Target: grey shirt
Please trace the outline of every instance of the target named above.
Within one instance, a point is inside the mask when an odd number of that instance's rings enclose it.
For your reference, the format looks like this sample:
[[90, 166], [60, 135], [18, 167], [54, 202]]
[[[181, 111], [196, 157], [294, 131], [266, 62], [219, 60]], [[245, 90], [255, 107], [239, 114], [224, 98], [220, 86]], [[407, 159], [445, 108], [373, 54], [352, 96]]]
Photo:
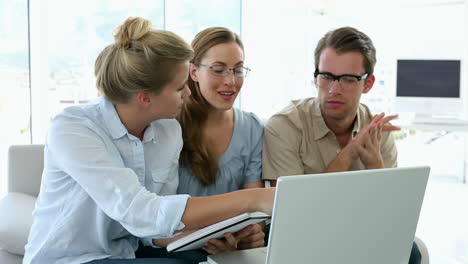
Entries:
[[263, 125], [255, 114], [247, 112], [234, 108], [234, 131], [229, 145], [227, 149], [219, 159], [219, 168], [215, 183], [207, 186], [202, 184], [193, 173], [189, 167], [179, 166], [179, 185], [177, 191], [180, 194], [189, 194], [193, 196], [206, 196], [220, 194], [241, 189], [244, 183], [248, 183], [261, 181], [262, 169], [262, 153], [263, 131]]

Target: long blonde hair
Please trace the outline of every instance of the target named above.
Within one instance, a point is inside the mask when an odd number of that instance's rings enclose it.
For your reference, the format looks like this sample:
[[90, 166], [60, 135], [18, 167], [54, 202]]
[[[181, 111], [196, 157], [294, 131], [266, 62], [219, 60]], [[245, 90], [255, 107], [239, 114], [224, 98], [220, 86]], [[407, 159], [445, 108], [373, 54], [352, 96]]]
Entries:
[[98, 56], [95, 63], [95, 67], [96, 85], [99, 91], [109, 99], [112, 103], [125, 103], [129, 101], [136, 92], [143, 90], [155, 93], [159, 93], [165, 85], [172, 81], [175, 76], [174, 64], [189, 60], [193, 57], [193, 52], [190, 46], [183, 39], [172, 32], [152, 29], [151, 21], [137, 17], [135, 18], [129, 18], [120, 26], [116, 29], [114, 37], [115, 39], [114, 43], [106, 47]]
[[[182, 131], [184, 143], [180, 158], [181, 165], [189, 167], [200, 182], [206, 185], [215, 183], [218, 169], [218, 159], [210, 150], [209, 146], [205, 145], [203, 141], [202, 127], [207, 118], [210, 105], [201, 94], [198, 82], [193, 81], [190, 76], [187, 83], [192, 95], [187, 98], [178, 119], [182, 127]], [[216, 45], [226, 43], [237, 43], [242, 50], [244, 50], [242, 42], [237, 34], [226, 28], [222, 27], [211, 27], [202, 31], [197, 34], [192, 42], [192, 47], [194, 51], [194, 57], [191, 62], [196, 65], [200, 64], [203, 57], [210, 48]]]

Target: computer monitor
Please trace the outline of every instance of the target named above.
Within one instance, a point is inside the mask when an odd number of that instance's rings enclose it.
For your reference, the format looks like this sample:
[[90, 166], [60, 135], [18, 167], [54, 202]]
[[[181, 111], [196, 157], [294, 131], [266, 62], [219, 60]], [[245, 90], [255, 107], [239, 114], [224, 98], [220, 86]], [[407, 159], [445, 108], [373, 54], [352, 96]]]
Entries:
[[450, 117], [465, 118], [465, 113], [463, 105], [461, 83], [461, 65], [460, 60], [397, 60], [396, 96], [395, 101], [395, 111], [399, 113], [414, 113], [418, 117]]

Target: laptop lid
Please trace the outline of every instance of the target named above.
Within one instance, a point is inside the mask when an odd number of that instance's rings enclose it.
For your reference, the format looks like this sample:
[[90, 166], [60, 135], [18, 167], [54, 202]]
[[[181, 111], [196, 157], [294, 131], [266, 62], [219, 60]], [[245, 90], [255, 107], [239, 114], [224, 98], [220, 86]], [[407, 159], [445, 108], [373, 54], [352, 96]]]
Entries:
[[411, 168], [396, 168], [280, 177], [277, 184], [266, 263], [272, 264], [289, 263], [299, 263], [396, 264], [407, 264], [408, 262], [428, 178], [430, 167], [413, 167]]

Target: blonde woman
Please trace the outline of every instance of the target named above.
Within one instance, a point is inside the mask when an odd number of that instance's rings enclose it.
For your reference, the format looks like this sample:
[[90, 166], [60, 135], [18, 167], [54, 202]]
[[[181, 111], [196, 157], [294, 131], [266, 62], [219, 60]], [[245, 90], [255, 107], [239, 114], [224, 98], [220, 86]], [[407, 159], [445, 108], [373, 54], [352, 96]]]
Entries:
[[[240, 92], [249, 70], [244, 64], [244, 51], [243, 44], [238, 35], [226, 28], [220, 27], [212, 27], [199, 32], [191, 43], [195, 54], [190, 65], [188, 85], [192, 94], [191, 98], [186, 98], [186, 102], [178, 119], [181, 123], [184, 142], [180, 161], [178, 193], [196, 196], [204, 196], [215, 195], [242, 189], [264, 187], [261, 179], [262, 173], [262, 155], [263, 127], [259, 119], [253, 114], [233, 107], [234, 103]], [[260, 225], [254, 225], [236, 234], [226, 234], [226, 241], [212, 239], [206, 244], [204, 249], [210, 253], [217, 253], [230, 250], [264, 246], [264, 234]]]
[[262, 211], [270, 213], [272, 208], [274, 189], [261, 189], [243, 190], [222, 195], [207, 197], [191, 197], [187, 195], [175, 195], [178, 182], [177, 174], [179, 153], [182, 147], [181, 126], [173, 118], [179, 113], [184, 99], [191, 95], [186, 83], [189, 72], [189, 61], [193, 55], [191, 48], [179, 37], [171, 32], [152, 29], [151, 22], [141, 18], [130, 18], [116, 30], [114, 43], [106, 47], [97, 58], [95, 69], [97, 87], [103, 96], [88, 104], [70, 107], [59, 114], [51, 123], [45, 146], [45, 162], [41, 188], [34, 214], [34, 221], [26, 248], [24, 263], [187, 263], [179, 260], [159, 259], [135, 259], [135, 251], [140, 241], [147, 245], [164, 247], [175, 233], [197, 229], [248, 211]]

